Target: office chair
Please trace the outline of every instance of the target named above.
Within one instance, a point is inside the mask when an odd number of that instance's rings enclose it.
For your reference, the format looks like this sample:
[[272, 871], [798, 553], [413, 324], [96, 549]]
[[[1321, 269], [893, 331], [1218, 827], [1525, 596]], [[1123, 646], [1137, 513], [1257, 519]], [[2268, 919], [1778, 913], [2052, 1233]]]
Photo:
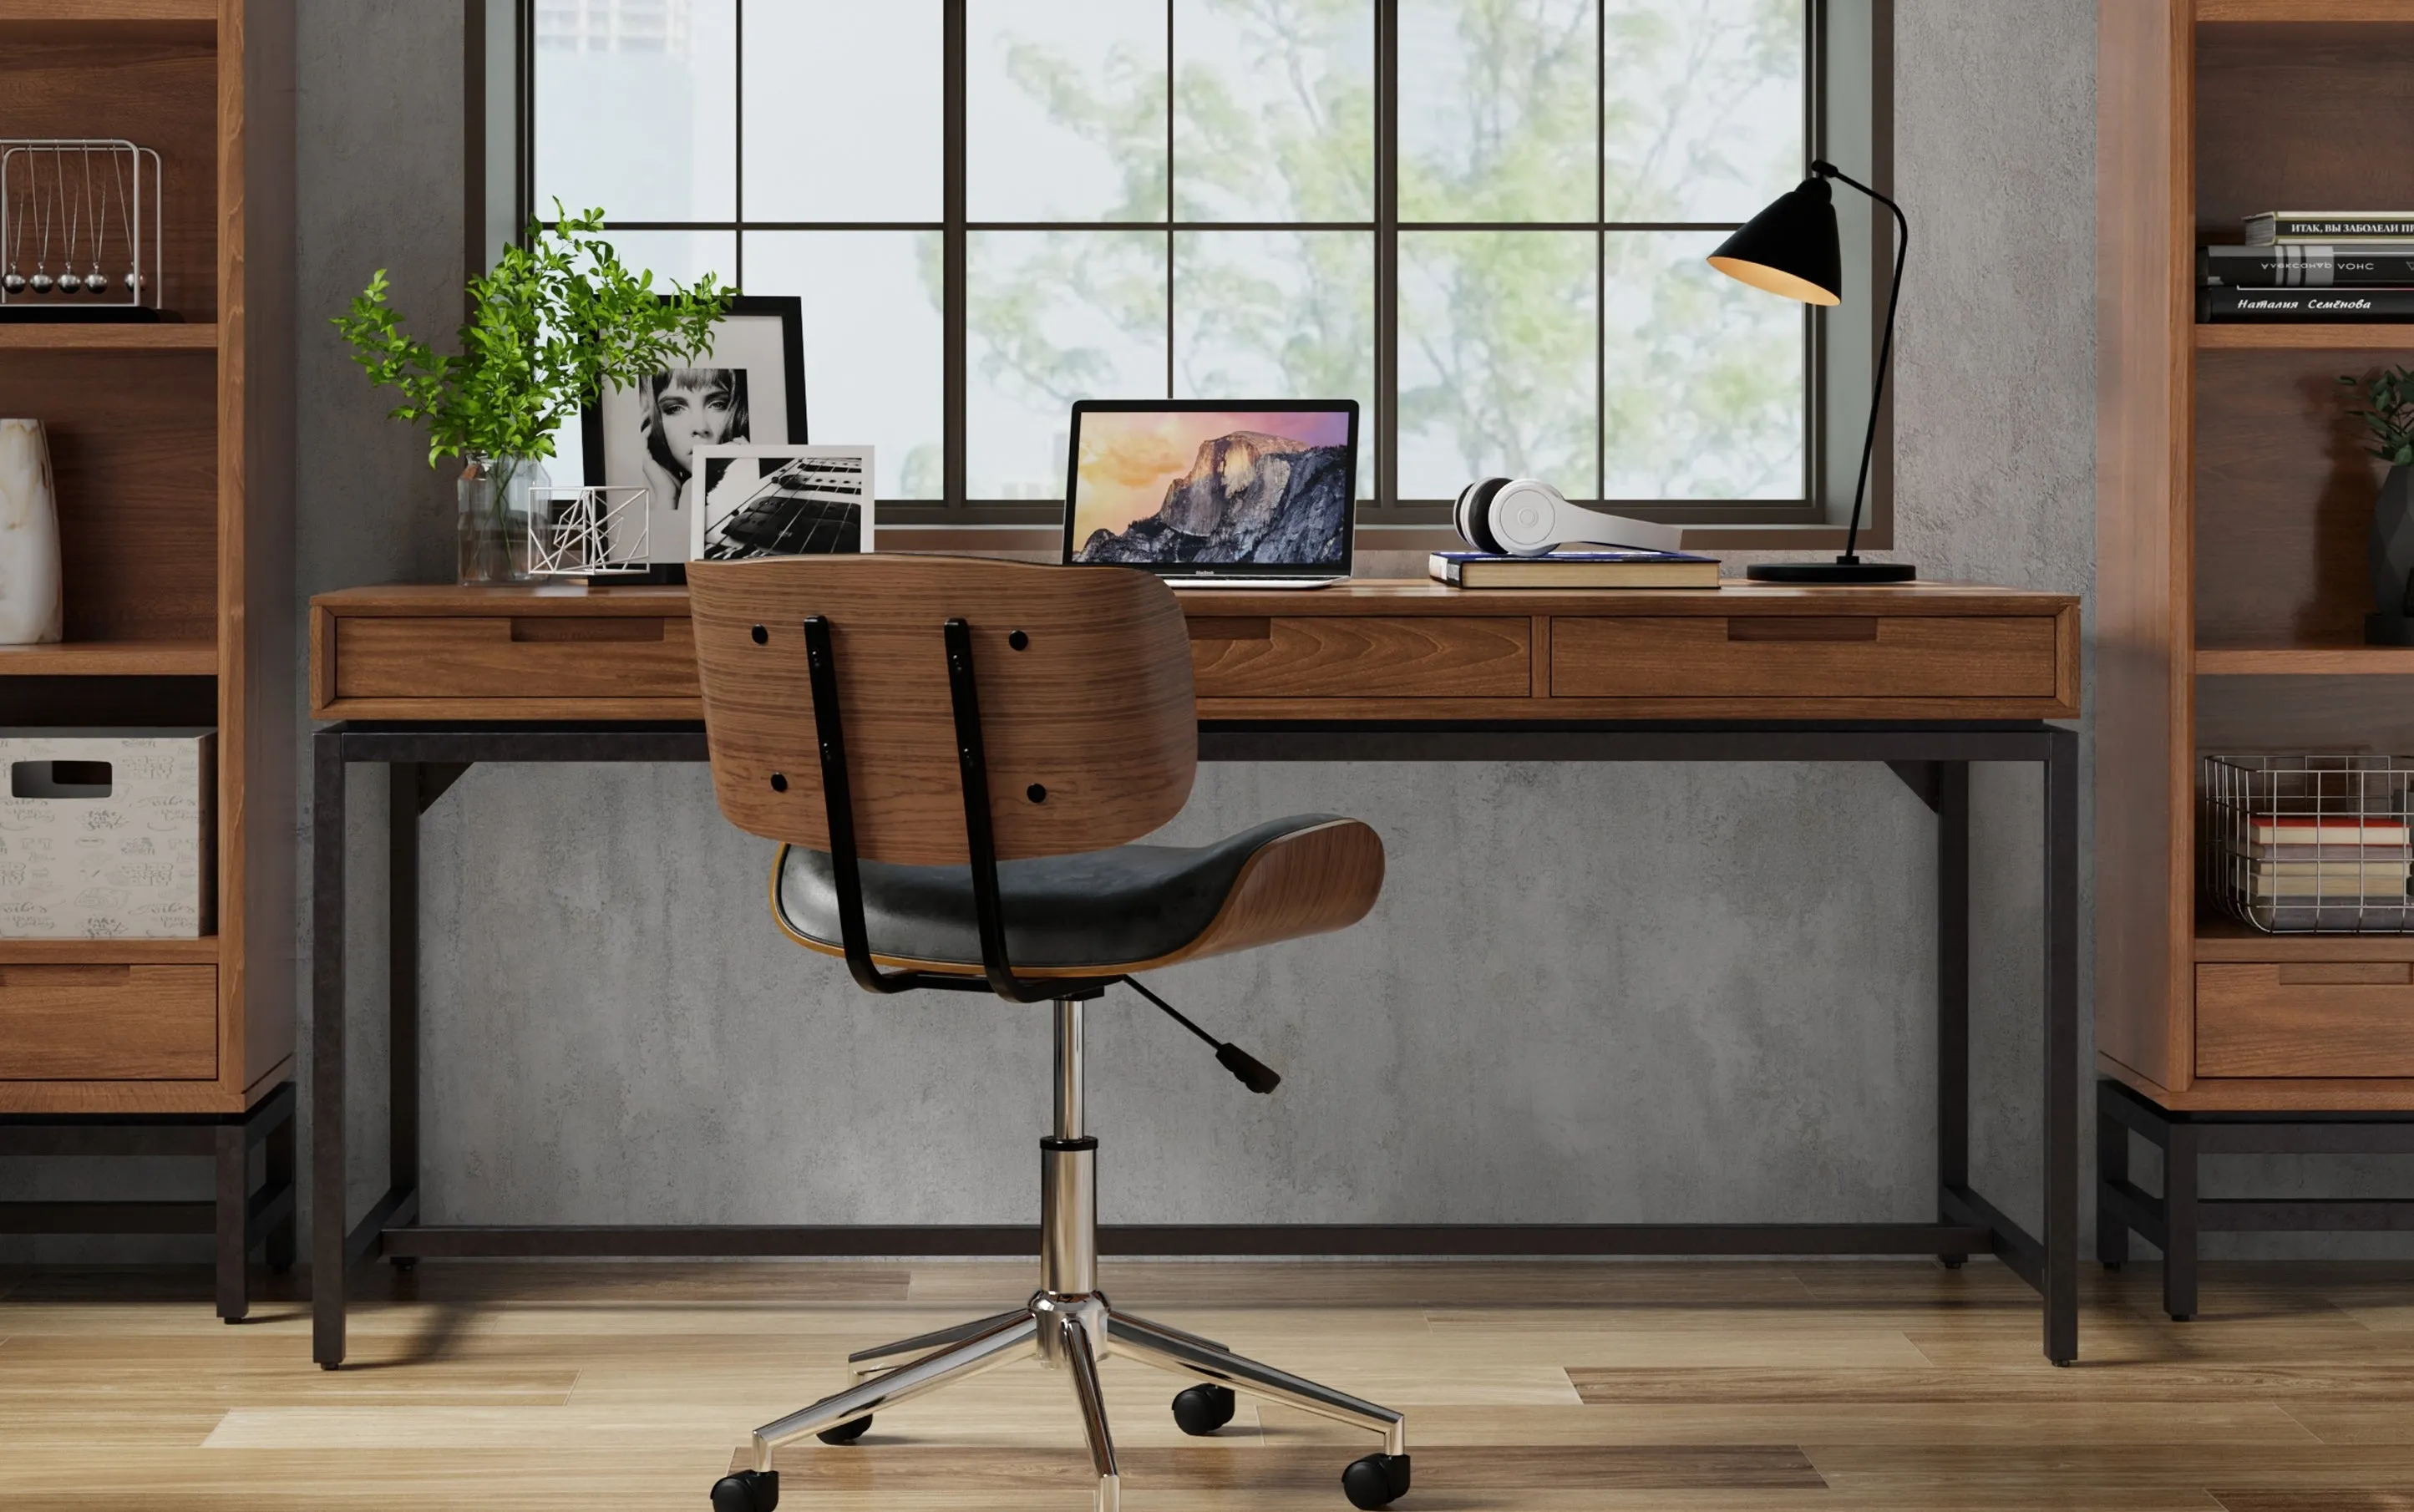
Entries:
[[[772, 1450], [810, 1433], [837, 1445], [859, 1439], [877, 1412], [1018, 1359], [1035, 1358], [1069, 1375], [1097, 1475], [1097, 1512], [1115, 1512], [1120, 1483], [1097, 1373], [1100, 1359], [1119, 1354], [1195, 1381], [1172, 1404], [1185, 1433], [1211, 1434], [1232, 1417], [1237, 1391], [1373, 1430], [1384, 1445], [1343, 1471], [1343, 1491], [1357, 1508], [1387, 1506], [1410, 1487], [1403, 1415], [1234, 1355], [1218, 1343], [1112, 1308], [1096, 1284], [1095, 1141], [1084, 1122], [1083, 1010], [1111, 986], [1126, 982], [1212, 1044], [1217, 1042], [1131, 978], [1144, 969], [1340, 929], [1365, 917], [1382, 885], [1382, 844], [1365, 824], [1323, 815], [1275, 820], [1200, 848], [1132, 845], [1183, 809], [1197, 770], [1197, 731], [1187, 628], [1171, 591], [1140, 571], [944, 558], [867, 556], [691, 563], [688, 574], [713, 781], [723, 813], [740, 828], [781, 843], [770, 884], [773, 917], [799, 945], [844, 959], [857, 983], [874, 994], [948, 988], [1054, 1005], [1054, 1120], [1041, 1145], [1041, 1285], [1025, 1303], [1006, 1312], [850, 1355], [856, 1385], [753, 1432], [753, 1464], [712, 1488], [714, 1512], [772, 1512], [779, 1499]], [[1217, 1059], [1256, 1092], [1271, 1092], [1279, 1077], [1233, 1045], [1217, 1043]]]

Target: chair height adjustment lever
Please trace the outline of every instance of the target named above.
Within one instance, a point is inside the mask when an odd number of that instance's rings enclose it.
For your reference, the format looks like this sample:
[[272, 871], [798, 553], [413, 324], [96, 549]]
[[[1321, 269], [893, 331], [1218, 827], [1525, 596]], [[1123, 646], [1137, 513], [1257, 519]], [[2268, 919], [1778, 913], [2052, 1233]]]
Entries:
[[1218, 1062], [1249, 1090], [1261, 1095], [1273, 1093], [1281, 1083], [1281, 1075], [1233, 1043], [1218, 1040], [1133, 977], [1123, 978], [1125, 983], [1184, 1027], [1214, 1049]]

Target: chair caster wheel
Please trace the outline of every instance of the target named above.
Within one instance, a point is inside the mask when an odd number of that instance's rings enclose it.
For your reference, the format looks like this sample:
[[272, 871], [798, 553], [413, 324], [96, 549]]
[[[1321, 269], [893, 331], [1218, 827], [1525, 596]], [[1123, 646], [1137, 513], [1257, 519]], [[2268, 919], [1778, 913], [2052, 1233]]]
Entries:
[[395, 1256], [390, 1258], [390, 1264], [397, 1275], [410, 1275], [415, 1271], [419, 1263], [418, 1256]]
[[1232, 1420], [1236, 1410], [1236, 1396], [1229, 1388], [1212, 1385], [1197, 1385], [1182, 1391], [1172, 1400], [1172, 1412], [1178, 1426], [1185, 1434], [1192, 1436], [1209, 1436]]
[[1938, 1256], [1941, 1265], [1949, 1270], [1959, 1270], [1964, 1266], [1967, 1257], [1963, 1255], [1949, 1254]]
[[872, 1425], [872, 1419], [871, 1414], [841, 1424], [833, 1428], [820, 1431], [816, 1436], [823, 1443], [835, 1445], [842, 1445], [852, 1444], [862, 1438]]
[[1342, 1487], [1352, 1506], [1365, 1510], [1384, 1507], [1407, 1493], [1410, 1486], [1410, 1456], [1374, 1453], [1351, 1463], [1342, 1474]]
[[779, 1500], [778, 1473], [744, 1470], [724, 1477], [714, 1485], [709, 1495], [712, 1512], [775, 1512]]
[[2115, 1260], [2102, 1262], [2102, 1266], [2107, 1273], [2116, 1274], [2122, 1272], [2124, 1262]]

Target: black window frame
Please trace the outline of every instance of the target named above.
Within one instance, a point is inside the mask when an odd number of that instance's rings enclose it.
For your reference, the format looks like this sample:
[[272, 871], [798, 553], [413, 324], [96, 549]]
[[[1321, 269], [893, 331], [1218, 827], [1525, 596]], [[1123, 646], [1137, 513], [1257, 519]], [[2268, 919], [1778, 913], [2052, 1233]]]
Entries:
[[[1606, 236], [1629, 232], [1724, 232], [1736, 222], [1402, 221], [1397, 206], [1399, 0], [1375, 0], [1375, 216], [1367, 221], [1186, 221], [1174, 218], [1173, 91], [1168, 87], [1168, 197], [1163, 221], [974, 221], [967, 217], [968, 0], [943, 0], [942, 217], [938, 221], [754, 221], [744, 216], [744, 0], [733, 0], [737, 18], [732, 217], [724, 220], [610, 220], [612, 230], [734, 232], [733, 282], [742, 289], [747, 232], [935, 232], [942, 240], [942, 500], [883, 501], [883, 526], [1055, 526], [1062, 504], [1048, 501], [967, 498], [968, 247], [971, 232], [995, 231], [1163, 231], [1168, 256], [1166, 393], [1175, 388], [1173, 239], [1185, 232], [1353, 232], [1372, 234], [1374, 262], [1374, 391], [1363, 439], [1374, 495], [1358, 502], [1358, 527], [1430, 529], [1448, 522], [1449, 500], [1398, 498], [1398, 250], [1401, 232], [1592, 232], [1596, 236], [1595, 412], [1606, 405]], [[1849, 511], [1882, 320], [1891, 237], [1876, 205], [1865, 215], [1840, 200], [1849, 288], [1842, 307], [1803, 312], [1806, 395], [1802, 497], [1789, 500], [1595, 501], [1627, 514], [1704, 527], [1704, 545], [1823, 546]], [[475, 272], [526, 223], [534, 204], [535, 0], [464, 0], [469, 55], [469, 260]], [[1892, 192], [1892, 0], [1806, 0], [1805, 157], [1838, 160]], [[1891, 399], [1883, 405], [1861, 542], [1876, 548], [1891, 545]], [[1606, 126], [1606, 69], [1595, 50], [1596, 140]], [[1606, 426], [1596, 419], [1595, 487], [1606, 475]], [[1167, 0], [1167, 79], [1173, 78], [1175, 0]], [[1606, 156], [1596, 150], [1596, 211], [1606, 204]]]

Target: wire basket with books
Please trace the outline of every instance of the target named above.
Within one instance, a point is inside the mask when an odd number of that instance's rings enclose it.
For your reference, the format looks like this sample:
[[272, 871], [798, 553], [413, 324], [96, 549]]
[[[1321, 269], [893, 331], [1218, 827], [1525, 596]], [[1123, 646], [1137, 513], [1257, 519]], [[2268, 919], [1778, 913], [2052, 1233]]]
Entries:
[[2199, 861], [2206, 894], [2221, 910], [2266, 933], [2414, 934], [2414, 897], [2409, 897], [2409, 790], [2414, 790], [2414, 759], [2395, 756], [2206, 756], [2201, 763]]

